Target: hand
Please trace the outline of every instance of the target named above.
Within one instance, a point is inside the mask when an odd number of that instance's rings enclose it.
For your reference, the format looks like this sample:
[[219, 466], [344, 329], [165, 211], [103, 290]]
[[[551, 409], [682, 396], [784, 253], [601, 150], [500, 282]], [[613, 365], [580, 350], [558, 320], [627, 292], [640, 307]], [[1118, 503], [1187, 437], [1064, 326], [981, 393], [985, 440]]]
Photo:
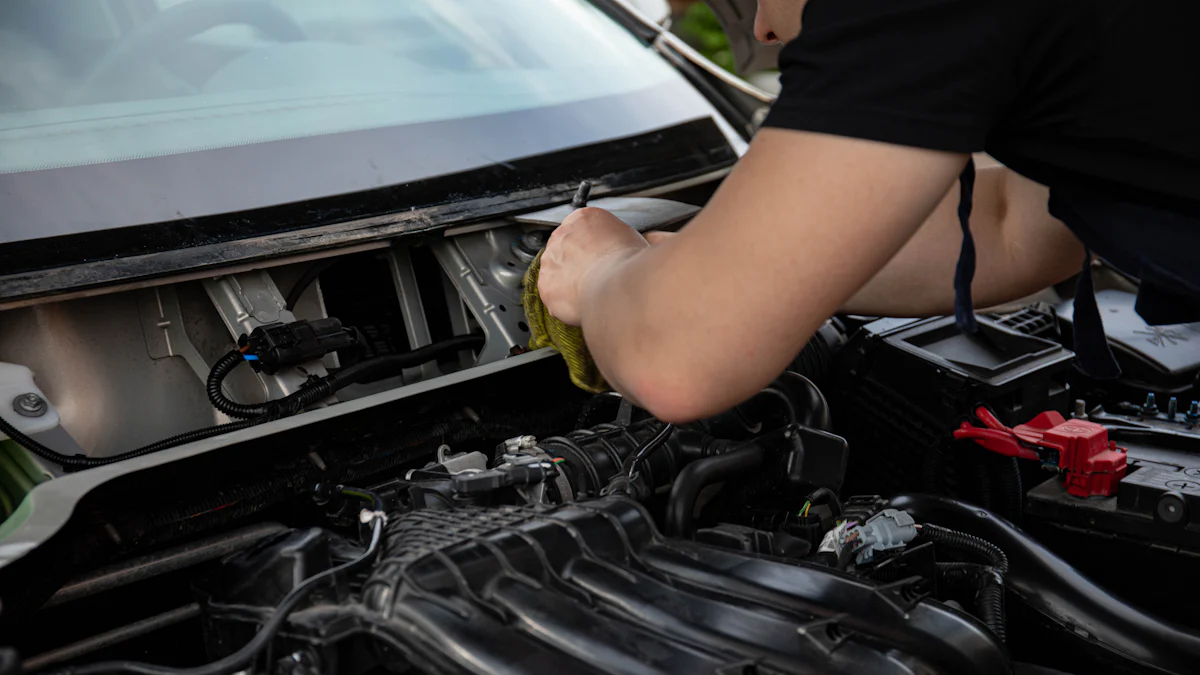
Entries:
[[578, 326], [582, 321], [582, 302], [585, 290], [594, 280], [601, 279], [618, 264], [650, 245], [637, 231], [607, 211], [596, 208], [584, 208], [571, 213], [552, 234], [542, 255], [539, 277], [539, 294], [550, 314], [567, 324]]

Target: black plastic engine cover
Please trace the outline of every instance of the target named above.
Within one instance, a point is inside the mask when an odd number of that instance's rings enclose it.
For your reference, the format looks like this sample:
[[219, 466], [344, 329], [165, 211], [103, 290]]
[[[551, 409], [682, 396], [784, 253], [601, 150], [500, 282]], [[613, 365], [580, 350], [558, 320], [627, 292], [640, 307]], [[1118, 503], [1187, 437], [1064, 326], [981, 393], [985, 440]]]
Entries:
[[512, 673], [976, 673], [984, 675], [1011, 672], [1007, 654], [988, 630], [973, 618], [914, 592], [911, 580], [882, 585], [817, 566], [789, 563], [660, 536], [640, 504], [619, 497], [547, 508], [424, 510], [394, 517], [388, 528], [386, 550], [363, 589], [365, 607], [348, 612], [420, 670], [435, 672]]

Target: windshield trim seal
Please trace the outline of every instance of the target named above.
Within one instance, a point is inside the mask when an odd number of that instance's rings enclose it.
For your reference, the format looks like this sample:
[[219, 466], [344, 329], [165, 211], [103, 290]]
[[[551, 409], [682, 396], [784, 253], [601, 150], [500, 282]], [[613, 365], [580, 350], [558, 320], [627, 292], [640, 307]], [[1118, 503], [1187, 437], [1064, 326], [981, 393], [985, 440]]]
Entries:
[[[581, 179], [593, 181], [595, 196], [627, 194], [731, 167], [738, 155], [710, 116], [658, 130], [425, 180], [325, 199], [318, 202], [327, 214], [354, 208], [375, 197], [385, 198], [399, 188], [409, 195], [428, 195], [425, 204], [322, 225], [304, 226], [262, 235], [144, 253], [147, 237], [163, 235], [162, 227], [195, 227], [202, 222], [163, 223], [0, 245], [0, 269], [20, 269], [39, 248], [41, 262], [55, 262], [47, 253], [70, 254], [102, 248], [117, 254], [72, 264], [64, 260], [0, 277], [0, 303], [9, 304], [63, 293], [161, 277], [181, 273], [363, 244], [395, 237], [437, 233], [446, 228], [569, 202]], [[448, 198], [464, 185], [495, 183], [514, 185], [524, 180], [531, 183], [518, 189], [490, 190], [458, 200]], [[244, 213], [248, 219], [257, 215], [277, 219], [296, 206], [288, 204]]]

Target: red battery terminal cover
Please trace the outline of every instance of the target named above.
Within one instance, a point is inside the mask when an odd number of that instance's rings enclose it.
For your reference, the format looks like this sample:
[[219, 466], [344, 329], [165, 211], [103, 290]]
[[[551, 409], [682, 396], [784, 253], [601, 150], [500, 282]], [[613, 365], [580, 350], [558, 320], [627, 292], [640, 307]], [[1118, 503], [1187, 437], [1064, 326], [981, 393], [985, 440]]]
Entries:
[[1085, 420], [1064, 418], [1060, 413], [1053, 411], [1043, 412], [1028, 422], [1012, 428], [1005, 427], [990, 410], [981, 406], [974, 411], [983, 428], [965, 422], [953, 433], [956, 439], [973, 440], [988, 450], [1002, 455], [1053, 463], [1057, 454], [1057, 466], [1064, 475], [1069, 494], [1080, 497], [1112, 496], [1117, 493], [1120, 481], [1126, 474], [1126, 452], [1109, 439], [1105, 426]]

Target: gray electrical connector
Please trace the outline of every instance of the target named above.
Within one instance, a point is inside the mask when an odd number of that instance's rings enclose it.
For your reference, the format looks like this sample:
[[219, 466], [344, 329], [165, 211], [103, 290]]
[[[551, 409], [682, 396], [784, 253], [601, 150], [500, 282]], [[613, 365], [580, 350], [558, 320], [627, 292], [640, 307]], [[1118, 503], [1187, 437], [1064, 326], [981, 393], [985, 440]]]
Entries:
[[916, 537], [917, 531], [913, 517], [905, 511], [894, 509], [885, 509], [868, 519], [859, 529], [858, 544], [859, 548], [856, 558], [856, 564], [863, 564], [873, 561], [876, 552], [902, 548]]

